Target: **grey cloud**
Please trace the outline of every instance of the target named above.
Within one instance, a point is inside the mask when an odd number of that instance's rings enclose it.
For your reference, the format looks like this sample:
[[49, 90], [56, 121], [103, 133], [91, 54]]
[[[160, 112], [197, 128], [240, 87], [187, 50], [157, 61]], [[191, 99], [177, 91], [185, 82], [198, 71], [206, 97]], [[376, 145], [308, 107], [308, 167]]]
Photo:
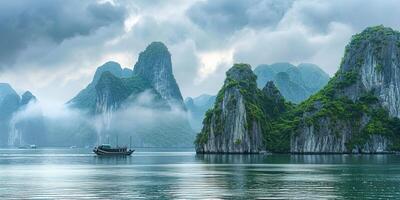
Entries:
[[143, 40], [149, 43], [152, 41], [162, 41], [167, 43], [172, 44], [178, 43], [185, 40], [188, 36], [188, 27], [183, 24], [178, 22], [168, 21], [159, 21], [154, 18], [150, 16], [144, 16], [138, 23], [132, 31], [131, 35], [137, 39]]
[[[0, 74], [0, 79], [20, 86], [24, 89], [31, 89], [40, 96], [59, 98], [64, 102], [85, 86], [91, 79], [96, 67], [109, 60], [114, 60], [132, 68], [138, 55], [151, 41], [162, 41], [169, 47], [173, 58], [174, 73], [184, 95], [194, 96], [204, 93], [216, 93], [222, 84], [225, 74], [231, 63], [220, 64], [215, 71], [200, 82], [196, 82], [199, 69], [203, 64], [200, 58], [201, 54], [230, 50], [234, 51], [233, 62], [248, 62], [254, 67], [259, 64], [286, 61], [295, 63], [304, 62], [311, 62], [319, 65], [331, 74], [336, 71], [346, 44], [350, 39], [351, 35], [369, 26], [380, 24], [400, 29], [400, 4], [395, 0], [375, 1], [371, 0], [337, 1], [313, 0], [282, 1], [278, 0], [208, 0], [194, 1], [176, 0], [172, 1], [156, 0], [115, 1], [117, 5], [104, 4], [100, 5], [92, 1], [76, 1], [47, 0], [33, 1], [0, 1], [0, 64], [6, 65], [16, 58], [13, 70]], [[125, 32], [123, 24], [125, 16], [139, 17], [137, 21], [129, 32]], [[38, 80], [51, 78], [47, 83]]]
[[210, 0], [199, 2], [193, 5], [187, 12], [188, 17], [196, 24], [206, 30], [219, 34], [229, 33], [247, 27], [256, 28], [273, 26], [278, 23], [292, 3], [292, 0], [270, 0], [266, 1], [260, 0], [239, 0], [235, 1], [227, 0]]
[[114, 6], [109, 3], [99, 4], [94, 2], [74, 0], [67, 1], [57, 0], [42, 0], [34, 1], [12, 0], [0, 1], [0, 30], [1, 34], [0, 41], [0, 70], [6, 66], [11, 66], [17, 58], [19, 53], [34, 43], [41, 41], [46, 41], [46, 43], [60, 43], [67, 39], [77, 36], [88, 35], [100, 28], [115, 23], [122, 23], [126, 15], [126, 10], [120, 6]]
[[298, 30], [291, 30], [293, 31], [279, 32], [261, 31], [256, 35], [244, 35], [249, 38], [244, 42], [240, 43], [237, 47], [234, 53], [234, 58], [235, 62], [246, 62], [251, 64], [255, 67], [260, 64], [266, 64], [276, 62], [286, 61], [293, 62], [300, 62], [305, 60], [311, 57], [318, 51], [318, 47], [314, 44], [308, 40], [309, 35], [303, 33], [299, 33]]
[[395, 28], [399, 28], [400, 9], [400, 5], [399, 1], [393, 0], [386, 0], [382, 1], [376, 0], [354, 0], [350, 1], [344, 0], [337, 0], [333, 1], [296, 1], [291, 11], [288, 16], [290, 16], [301, 22], [314, 31], [325, 33], [329, 30], [329, 25], [333, 22], [337, 22], [350, 25], [357, 31], [360, 31], [369, 26], [379, 25], [381, 24]]

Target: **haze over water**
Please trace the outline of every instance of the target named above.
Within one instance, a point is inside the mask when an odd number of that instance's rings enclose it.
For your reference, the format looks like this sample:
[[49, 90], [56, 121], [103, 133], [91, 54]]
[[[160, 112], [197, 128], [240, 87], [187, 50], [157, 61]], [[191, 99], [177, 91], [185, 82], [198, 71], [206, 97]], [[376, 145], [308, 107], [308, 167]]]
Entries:
[[131, 157], [121, 158], [107, 158], [94, 156], [89, 149], [44, 149], [30, 150], [0, 149], [0, 199], [45, 198], [79, 199], [88, 198], [118, 199], [139, 198], [162, 199], [214, 198], [212, 199], [275, 198], [279, 199], [294, 198], [318, 199], [325, 198], [352, 198], [357, 199], [400, 198], [400, 155], [196, 155], [192, 149], [139, 149]]

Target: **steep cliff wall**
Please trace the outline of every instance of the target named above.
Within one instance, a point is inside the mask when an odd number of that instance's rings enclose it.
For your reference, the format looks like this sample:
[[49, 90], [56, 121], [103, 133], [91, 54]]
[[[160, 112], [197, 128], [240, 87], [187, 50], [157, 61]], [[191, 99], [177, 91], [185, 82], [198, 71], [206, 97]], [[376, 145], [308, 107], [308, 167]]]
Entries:
[[94, 75], [91, 83], [89, 83], [87, 87], [79, 92], [76, 96], [66, 103], [71, 107], [79, 109], [86, 112], [90, 114], [95, 114], [97, 105], [96, 104], [96, 96], [97, 98], [96, 90], [96, 86], [100, 79], [103, 73], [108, 72], [116, 77], [121, 78], [128, 78], [132, 76], [132, 71], [128, 69], [122, 69], [119, 63], [109, 61], [98, 67]]
[[5, 83], [0, 83], [0, 146], [4, 146], [6, 145], [8, 141], [9, 131], [10, 131], [9, 124], [12, 117], [13, 113], [17, 111], [19, 107], [20, 97], [10, 85]]
[[96, 128], [97, 138], [97, 142], [105, 142], [106, 138], [117, 134], [133, 137], [133, 145], [143, 147], [192, 147], [195, 134], [191, 128], [185, 113], [185, 108], [179, 88], [175, 80], [172, 69], [171, 56], [166, 46], [160, 42], [153, 42], [140, 54], [133, 71], [129, 69], [122, 69], [118, 63], [110, 61], [99, 67], [96, 72], [91, 83], [75, 97], [67, 103], [70, 107], [85, 111], [93, 122]]
[[171, 54], [169, 52], [167, 47], [163, 43], [159, 42], [152, 42], [144, 51], [140, 53], [138, 60], [134, 67], [133, 74], [141, 77], [148, 81], [155, 90], [160, 94], [162, 98], [166, 100], [171, 104], [178, 105], [184, 107], [183, 99], [179, 88], [174, 77], [172, 70]]
[[[271, 81], [263, 91], [257, 88], [256, 81], [256, 77], [253, 73], [250, 66], [246, 64], [235, 64], [226, 74], [226, 79], [223, 87], [219, 92], [213, 109], [208, 111], [203, 122], [203, 128], [195, 141], [197, 153], [257, 153], [266, 149], [266, 143], [264, 140], [264, 135], [269, 129], [268, 121], [274, 116], [280, 112], [277, 108], [284, 107], [284, 102], [278, 91]], [[274, 106], [275, 102], [282, 103], [282, 106]]]
[[[399, 150], [400, 123], [399, 119], [400, 77], [400, 33], [389, 28], [379, 26], [369, 28], [354, 36], [347, 47], [339, 70], [324, 89], [311, 97], [286, 115], [288, 130], [280, 130], [290, 135], [291, 141], [287, 151], [298, 153], [368, 153], [387, 152]], [[281, 125], [286, 123], [282, 120], [276, 124]]]

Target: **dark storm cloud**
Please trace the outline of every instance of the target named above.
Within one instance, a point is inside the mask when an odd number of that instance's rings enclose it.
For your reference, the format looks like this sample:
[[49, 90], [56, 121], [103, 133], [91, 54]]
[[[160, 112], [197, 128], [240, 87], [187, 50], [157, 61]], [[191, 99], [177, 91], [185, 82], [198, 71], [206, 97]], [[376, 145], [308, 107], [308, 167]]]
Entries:
[[126, 15], [125, 8], [118, 6], [114, 6], [109, 3], [99, 4], [95, 2], [72, 0], [65, 1], [61, 0], [38, 0], [34, 1], [14, 0], [4, 0], [0, 2], [0, 69], [13, 64], [19, 53], [33, 43], [40, 41], [44, 41], [48, 43], [60, 43], [65, 40], [77, 36], [88, 35], [100, 28], [115, 23], [122, 23]]
[[187, 12], [188, 17], [196, 24], [200, 27], [206, 30], [212, 31], [216, 33], [227, 33], [239, 30], [245, 27], [256, 28], [263, 28], [273, 26], [275, 26], [285, 14], [286, 10], [290, 8], [292, 1], [290, 0], [238, 0], [234, 1], [228, 0], [208, 0], [199, 2], [193, 5]]

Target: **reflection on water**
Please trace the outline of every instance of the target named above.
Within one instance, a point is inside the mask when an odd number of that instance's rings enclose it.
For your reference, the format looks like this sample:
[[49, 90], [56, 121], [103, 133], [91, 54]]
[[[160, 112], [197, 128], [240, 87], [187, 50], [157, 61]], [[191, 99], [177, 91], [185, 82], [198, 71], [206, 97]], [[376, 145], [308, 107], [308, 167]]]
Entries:
[[89, 198], [119, 199], [128, 198], [173, 199], [185, 199], [192, 198], [203, 199], [208, 198], [213, 199], [274, 198], [278, 199], [297, 198], [311, 199], [338, 198], [344, 197], [357, 199], [400, 198], [400, 155], [240, 155], [196, 155], [192, 149], [140, 149], [130, 157], [98, 157], [93, 155], [89, 149], [67, 149], [21, 150], [1, 149], [0, 154], [0, 199], [11, 198], [17, 199], [26, 198], [62, 198], [66, 199]]

